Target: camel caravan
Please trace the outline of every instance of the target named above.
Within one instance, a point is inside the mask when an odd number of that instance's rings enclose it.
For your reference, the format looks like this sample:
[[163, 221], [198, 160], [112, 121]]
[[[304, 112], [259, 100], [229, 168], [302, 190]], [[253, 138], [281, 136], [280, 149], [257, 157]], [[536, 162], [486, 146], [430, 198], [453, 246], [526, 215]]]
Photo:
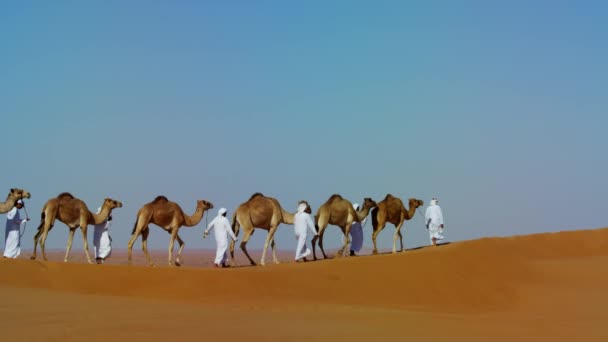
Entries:
[[[235, 247], [240, 231], [244, 232], [239, 246], [251, 265], [257, 265], [246, 248], [247, 244], [256, 229], [268, 231], [259, 264], [264, 266], [268, 246], [272, 251], [272, 263], [279, 264], [276, 252], [275, 234], [280, 224], [293, 225], [298, 243], [295, 262], [308, 261], [307, 257], [312, 254], [312, 260], [317, 260], [317, 243], [324, 259], [328, 258], [323, 245], [323, 239], [327, 226], [332, 225], [339, 227], [343, 235], [343, 242], [334, 257], [354, 256], [361, 249], [363, 237], [362, 229], [367, 219], [371, 215], [372, 229], [373, 254], [378, 254], [376, 239], [388, 222], [395, 226], [392, 252], [397, 253], [397, 238], [400, 243], [400, 251], [404, 251], [402, 229], [405, 220], [411, 220], [418, 209], [425, 205], [421, 199], [409, 198], [407, 209], [400, 199], [389, 194], [378, 204], [370, 198], [364, 198], [361, 206], [352, 203], [338, 194], [331, 195], [327, 201], [320, 206], [314, 216], [307, 201], [299, 201], [297, 213], [290, 213], [283, 208], [277, 199], [256, 192], [248, 200], [237, 207], [229, 222], [226, 208], [219, 209], [217, 217], [209, 224], [203, 234], [204, 238], [213, 229], [217, 246], [214, 266], [219, 267], [235, 266]], [[122, 202], [106, 197], [96, 213], [92, 212], [83, 201], [66, 192], [48, 200], [41, 210], [41, 220], [34, 237], [32, 260], [37, 259], [37, 248], [39, 244], [43, 260], [47, 260], [44, 244], [57, 219], [68, 227], [69, 233], [64, 262], [68, 261], [75, 231], [79, 228], [82, 234], [83, 246], [88, 263], [92, 263], [87, 236], [87, 228], [92, 225], [95, 229], [94, 242], [96, 263], [103, 263], [111, 250], [108, 230], [112, 211], [122, 207]], [[168, 265], [182, 266], [181, 257], [185, 244], [178, 231], [182, 226], [193, 227], [199, 224], [208, 210], [215, 206], [207, 200], [197, 200], [196, 209], [192, 215], [187, 215], [178, 204], [163, 196], [157, 196], [154, 200], [142, 206], [135, 218], [135, 223], [128, 244], [128, 263], [132, 264], [132, 249], [137, 239], [141, 236], [142, 249], [149, 266], [155, 266], [146, 247], [151, 223], [169, 232]], [[18, 209], [24, 208], [23, 200], [31, 198], [31, 194], [26, 190], [14, 188], [10, 190], [5, 202], [0, 203], [0, 213], [7, 213], [7, 247], [9, 243], [9, 229], [17, 229], [17, 240], [19, 236], [20, 224], [29, 220], [20, 218]], [[437, 200], [433, 198], [425, 216], [425, 223], [431, 235], [431, 241], [434, 246], [437, 240], [442, 239], [443, 219]], [[313, 232], [312, 251], [306, 245], [307, 230]], [[104, 234], [109, 253], [101, 256], [98, 249], [104, 244]], [[175, 240], [180, 246], [174, 261], [173, 252]]]

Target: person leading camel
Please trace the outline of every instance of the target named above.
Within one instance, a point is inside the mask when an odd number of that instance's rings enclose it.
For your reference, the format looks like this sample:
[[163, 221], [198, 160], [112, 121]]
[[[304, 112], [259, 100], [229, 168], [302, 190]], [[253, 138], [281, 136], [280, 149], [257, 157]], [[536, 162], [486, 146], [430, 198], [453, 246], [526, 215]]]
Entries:
[[313, 220], [310, 214], [310, 208], [306, 202], [301, 202], [298, 207], [294, 219], [294, 230], [297, 243], [295, 258], [295, 262], [306, 261], [306, 257], [310, 255], [311, 251], [306, 245], [307, 229], [309, 229], [316, 237], [318, 234], [314, 226]]
[[433, 198], [430, 203], [429, 207], [427, 207], [425, 214], [425, 218], [426, 226], [429, 231], [430, 237], [430, 241], [433, 246], [436, 246], [438, 240], [444, 240], [443, 232], [444, 224], [442, 212], [437, 199]]
[[16, 204], [7, 214], [7, 218], [5, 230], [5, 248], [3, 254], [4, 258], [17, 258], [20, 254], [20, 225], [30, 220], [29, 218], [21, 219], [20, 215], [18, 210], [24, 207], [23, 201], [20, 198], [16, 203]]
[[[350, 256], [356, 256], [356, 253], [359, 253], [362, 248], [364, 239], [363, 232], [363, 227], [365, 224], [367, 219], [367, 215], [361, 222], [353, 222], [350, 232], [351, 239]], [[358, 212], [360, 209], [360, 205], [356, 202], [353, 206], [354, 210]]]
[[[94, 246], [95, 258], [97, 264], [102, 264], [111, 254], [112, 249], [111, 244], [112, 240], [109, 234], [109, 229], [112, 224], [112, 216], [110, 215], [106, 220], [94, 226], [94, 231], [93, 242]], [[102, 208], [100, 206], [97, 210], [97, 214], [100, 214]]]
[[226, 218], [227, 210], [228, 209], [222, 208], [218, 211], [218, 215], [209, 224], [203, 235], [205, 239], [211, 229], [215, 229], [214, 233], [216, 241], [216, 256], [214, 261], [215, 267], [227, 267], [226, 262], [228, 258], [227, 250], [228, 246], [228, 235], [236, 242], [237, 238], [231, 228], [229, 220]]

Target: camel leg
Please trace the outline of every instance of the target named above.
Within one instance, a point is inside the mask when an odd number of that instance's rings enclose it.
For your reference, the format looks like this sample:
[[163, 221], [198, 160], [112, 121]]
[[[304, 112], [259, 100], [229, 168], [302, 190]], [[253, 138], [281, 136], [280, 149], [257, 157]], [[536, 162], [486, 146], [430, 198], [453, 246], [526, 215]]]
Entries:
[[277, 226], [274, 226], [270, 227], [264, 246], [263, 253], [262, 251], [262, 256], [260, 261], [260, 265], [264, 266], [265, 264], [265, 258], [266, 252], [269, 246], [270, 242], [273, 238], [275, 232], [277, 228]]
[[181, 266], [182, 264], [181, 258], [181, 254], [184, 248], [185, 244], [184, 242], [178, 234], [176, 234], [176, 237], [178, 242], [180, 246], [175, 262], [176, 267], [177, 266]]
[[[132, 264], [132, 249], [135, 242], [137, 238], [141, 233], [141, 231], [135, 231], [132, 235], [128, 243], [128, 264]], [[142, 240], [143, 242], [143, 237]]]
[[66, 253], [64, 258], [64, 262], [68, 262], [70, 252], [72, 247], [73, 239], [76, 228], [70, 228], [69, 233], [69, 235], [66, 249]]
[[43, 214], [42, 220], [34, 239], [35, 244], [33, 254], [31, 257], [32, 261], [36, 259], [36, 250], [37, 242], [40, 241], [40, 245], [42, 252], [43, 256], [43, 260], [47, 260], [45, 251], [45, 247], [46, 237], [50, 231], [53, 227], [55, 220], [55, 215], [53, 211], [47, 208]]
[[[349, 250], [348, 246], [350, 242], [350, 231], [352, 224], [352, 223], [346, 225], [343, 231], [344, 235], [344, 242], [343, 246], [338, 252], [336, 256], [336, 257], [340, 257], [344, 256], [344, 252]], [[348, 256], [349, 254], [350, 253], [345, 254]]]
[[176, 239], [177, 232], [177, 228], [173, 228], [175, 229], [172, 229], [169, 243], [168, 252], [168, 262], [169, 266], [172, 266], [172, 254], [174, 246], [174, 243]]
[[49, 230], [45, 229], [43, 233], [42, 234], [40, 245], [41, 251], [42, 252], [43, 260], [46, 261], [48, 260], [47, 257], [45, 249], [45, 244], [48, 234]]
[[231, 266], [236, 266], [234, 255], [235, 241], [231, 239], [229, 246], [229, 250], [231, 259]]
[[44, 231], [44, 227], [40, 227], [34, 237], [34, 246], [33, 253], [30, 257], [31, 260], [35, 260], [37, 256], [37, 246], [39, 241], [42, 236]]
[[273, 236], [273, 239], [271, 241], [271, 245], [273, 260], [274, 264], [278, 264], [280, 263], [276, 255], [275, 245], [275, 241]]
[[403, 242], [402, 235], [400, 231], [404, 223], [404, 221], [401, 221], [396, 227], [396, 231], [394, 236], [393, 249], [393, 253], [396, 253], [396, 241], [398, 237], [400, 240], [400, 247], [401, 247], [400, 251], [403, 251]]
[[246, 245], [252, 234], [253, 236], [254, 229], [244, 229], [245, 233], [244, 234], [243, 239], [240, 244], [241, 249], [250, 261], [251, 265], [255, 266], [256, 264], [249, 254], [246, 248]]
[[376, 240], [379, 233], [381, 232], [385, 225], [385, 223], [380, 223], [377, 228], [376, 227], [373, 233], [372, 232], [373, 250], [373, 254], [378, 254], [377, 245]]
[[312, 241], [313, 255], [313, 259], [317, 261], [316, 252], [316, 246], [318, 240], [319, 247], [325, 259], [327, 259], [327, 257], [324, 251], [323, 246], [323, 238], [324, 232], [328, 224], [328, 219], [325, 217], [319, 217], [318, 222], [317, 228], [318, 236], [313, 237]]
[[324, 259], [328, 259], [328, 258], [324, 250], [323, 244], [323, 240], [325, 229], [323, 229], [319, 234], [319, 247], [323, 255]]
[[146, 257], [148, 264], [148, 265], [153, 267], [156, 266], [152, 261], [148, 251], [147, 245], [147, 241], [149, 234], [149, 227], [145, 227], [147, 228], [141, 232], [142, 238], [142, 249]]
[[86, 224], [82, 226], [81, 225], [81, 230], [83, 238], [83, 248], [85, 252], [86, 257], [89, 264], [92, 264], [92, 261], [89, 252], [88, 247], [87, 230], [87, 226]]

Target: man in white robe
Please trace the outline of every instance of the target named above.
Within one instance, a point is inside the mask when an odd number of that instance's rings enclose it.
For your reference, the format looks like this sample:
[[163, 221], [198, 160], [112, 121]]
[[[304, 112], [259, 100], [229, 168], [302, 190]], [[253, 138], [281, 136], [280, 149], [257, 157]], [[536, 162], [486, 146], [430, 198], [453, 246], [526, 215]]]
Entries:
[[[93, 242], [95, 254], [96, 263], [100, 264], [104, 263], [106, 259], [111, 255], [111, 242], [112, 240], [109, 234], [109, 229], [112, 224], [112, 216], [110, 215], [107, 220], [99, 224], [94, 226], [94, 231]], [[98, 207], [97, 214], [101, 213], [101, 207]]]
[[215, 259], [214, 261], [215, 267], [227, 267], [226, 262], [228, 259], [228, 255], [227, 251], [228, 247], [228, 235], [236, 242], [237, 238], [231, 228], [229, 221], [226, 217], [227, 209], [223, 208], [218, 210], [218, 214], [209, 224], [207, 228], [204, 232], [203, 239], [208, 235], [210, 230], [214, 228], [214, 233], [217, 247]]
[[19, 209], [23, 208], [24, 205], [22, 200], [18, 200], [16, 204], [7, 214], [7, 219], [5, 229], [5, 239], [4, 258], [17, 258], [20, 254], [20, 225], [30, 220], [29, 218], [23, 219], [20, 218]]
[[444, 240], [443, 232], [444, 224], [442, 212], [437, 199], [433, 198], [430, 203], [429, 207], [427, 207], [425, 214], [425, 218], [426, 226], [429, 232], [430, 236], [430, 241], [433, 246], [436, 246], [438, 240]]
[[[367, 219], [367, 215], [361, 222], [353, 222], [350, 231], [351, 240], [350, 255], [355, 256], [362, 249], [364, 237], [363, 236], [363, 227], [365, 224]], [[358, 203], [354, 203], [353, 207], [356, 211], [360, 211], [360, 207]]]
[[308, 206], [306, 203], [303, 202], [298, 205], [297, 212], [294, 218], [294, 230], [297, 243], [295, 258], [296, 262], [302, 261], [306, 261], [306, 257], [311, 254], [311, 250], [306, 246], [307, 230], [309, 229], [315, 236], [318, 235], [313, 221], [311, 216], [309, 212], [307, 212]]

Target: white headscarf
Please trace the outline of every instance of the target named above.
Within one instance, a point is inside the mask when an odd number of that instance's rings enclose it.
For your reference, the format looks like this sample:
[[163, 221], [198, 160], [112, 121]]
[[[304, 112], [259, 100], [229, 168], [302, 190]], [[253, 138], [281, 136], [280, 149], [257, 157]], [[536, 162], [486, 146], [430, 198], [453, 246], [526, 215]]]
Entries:
[[24, 203], [21, 199], [17, 200], [16, 204], [17, 203], [18, 204], [24, 204]]
[[431, 202], [430, 200], [430, 205], [437, 205], [438, 203], [438, 202], [437, 198], [432, 198]]
[[358, 203], [354, 203], [353, 206], [354, 210], [357, 211], [359, 210], [360, 206]]
[[303, 202], [299, 204], [297, 210], [298, 213], [303, 213], [307, 208], [307, 204]]
[[225, 208], [220, 208], [218, 212], [218, 216], [225, 216], [223, 215], [227, 213], [227, 209]]

